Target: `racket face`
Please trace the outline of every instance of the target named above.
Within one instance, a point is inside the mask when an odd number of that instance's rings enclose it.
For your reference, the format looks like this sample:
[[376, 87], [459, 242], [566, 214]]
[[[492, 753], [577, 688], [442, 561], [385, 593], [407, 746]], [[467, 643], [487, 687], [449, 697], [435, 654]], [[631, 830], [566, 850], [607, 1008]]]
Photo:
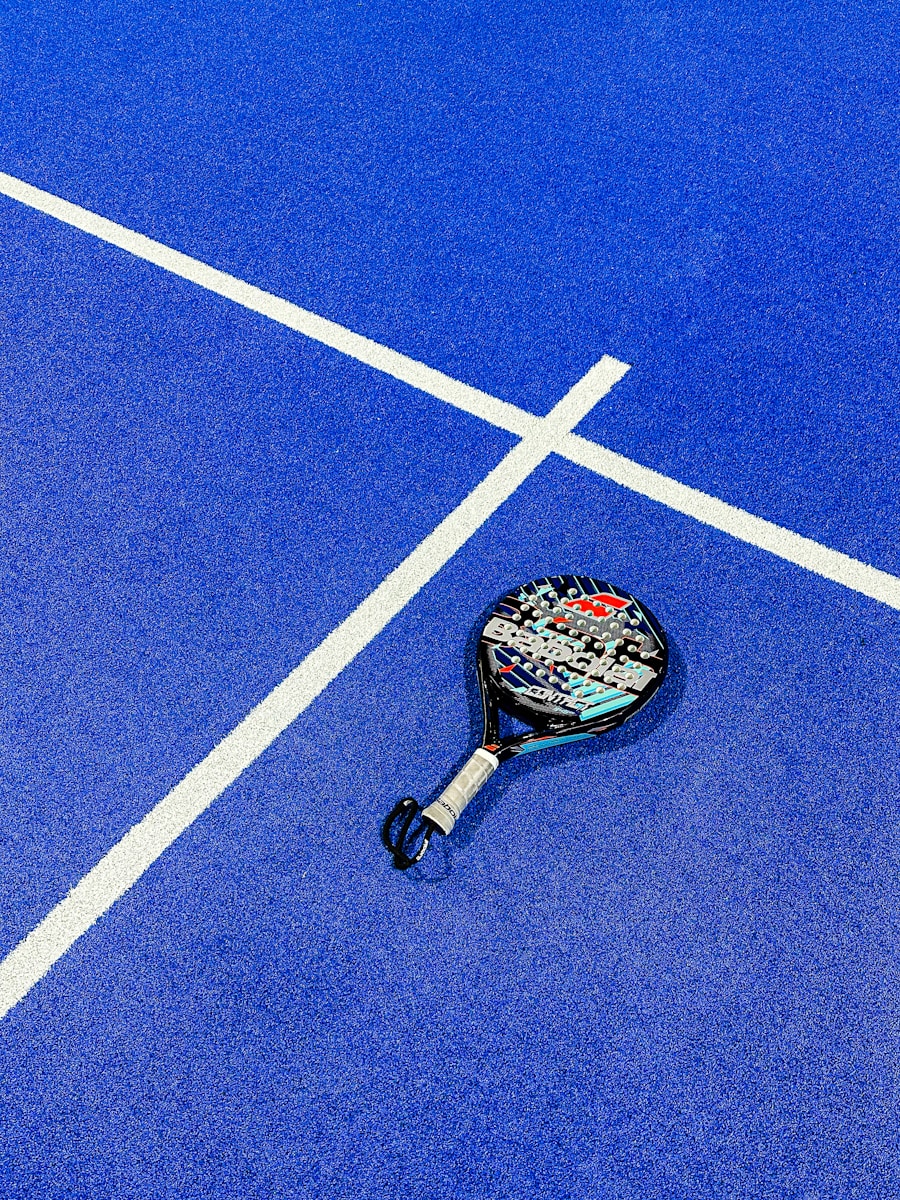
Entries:
[[566, 729], [570, 736], [522, 745], [521, 750], [592, 735], [622, 724], [652, 698], [665, 676], [668, 655], [665, 635], [650, 611], [633, 596], [602, 580], [582, 575], [558, 575], [527, 582], [498, 600], [479, 637], [481, 672], [489, 693], [503, 710], [529, 723], [538, 732]]

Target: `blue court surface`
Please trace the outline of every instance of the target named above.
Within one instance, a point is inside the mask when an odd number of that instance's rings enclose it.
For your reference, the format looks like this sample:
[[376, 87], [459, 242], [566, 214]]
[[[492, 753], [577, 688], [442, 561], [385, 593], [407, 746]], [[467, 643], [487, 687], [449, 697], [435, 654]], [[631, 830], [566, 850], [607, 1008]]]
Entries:
[[[5, 1198], [413, 1200], [867, 1200], [900, 1196], [900, 775], [896, 742], [900, 669], [900, 313], [897, 5], [515, 4], [10, 2], [0, 32], [0, 382], [4, 424], [0, 833], [0, 1193]], [[655, 700], [618, 731], [506, 764], [416, 869], [396, 871], [379, 840], [380, 821], [400, 796], [434, 797], [476, 745], [470, 642], [485, 607], [520, 581], [568, 571], [597, 575], [645, 599], [670, 637], [671, 672]], [[576, 430], [593, 465], [583, 466], [554, 408], [597, 363], [631, 367], [591, 396]], [[330, 341], [279, 317], [281, 299], [342, 328]], [[295, 709], [227, 764], [286, 687]], [[223, 295], [215, 270], [262, 290], [260, 305]], [[137, 843], [162, 812], [169, 832], [149, 851]], [[419, 572], [401, 599], [390, 599], [396, 568]], [[457, 540], [427, 567], [435, 529]], [[169, 250], [206, 265], [186, 279]], [[511, 482], [509, 464], [538, 447], [533, 463]], [[173, 805], [205, 793], [178, 826]]]

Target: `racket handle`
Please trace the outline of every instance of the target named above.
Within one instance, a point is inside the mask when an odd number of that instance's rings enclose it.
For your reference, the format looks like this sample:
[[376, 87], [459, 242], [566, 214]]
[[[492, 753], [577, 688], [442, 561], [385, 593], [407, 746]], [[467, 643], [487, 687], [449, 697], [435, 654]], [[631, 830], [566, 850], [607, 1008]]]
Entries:
[[494, 754], [483, 748], [478, 748], [438, 798], [424, 809], [422, 814], [423, 818], [430, 821], [444, 834], [449, 834], [465, 807], [491, 776], [500, 764]]

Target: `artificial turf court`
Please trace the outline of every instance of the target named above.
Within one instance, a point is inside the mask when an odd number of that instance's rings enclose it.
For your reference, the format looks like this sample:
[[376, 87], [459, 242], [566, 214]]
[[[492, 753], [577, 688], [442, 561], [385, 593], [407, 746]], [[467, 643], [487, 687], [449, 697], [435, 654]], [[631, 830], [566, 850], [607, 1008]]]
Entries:
[[[900, 1194], [898, 981], [900, 916], [897, 727], [900, 546], [897, 5], [516, 5], [12, 3], [0, 26], [0, 376], [4, 414], [0, 957], [0, 1191], [4, 1197], [505, 1200], [866, 1199]], [[416, 871], [397, 873], [379, 842], [379, 820], [400, 795], [432, 796], [475, 744], [466, 645], [484, 607], [517, 582], [562, 570], [599, 575], [646, 599], [671, 638], [672, 672], [652, 706], [595, 744], [550, 750], [505, 767]]]

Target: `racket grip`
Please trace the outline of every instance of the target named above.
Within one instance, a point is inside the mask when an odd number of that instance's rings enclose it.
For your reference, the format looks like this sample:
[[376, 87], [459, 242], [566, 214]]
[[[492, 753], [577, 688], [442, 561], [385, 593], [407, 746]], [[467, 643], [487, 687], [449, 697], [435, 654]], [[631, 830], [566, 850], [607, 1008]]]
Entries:
[[422, 816], [433, 823], [444, 835], [449, 834], [465, 807], [491, 776], [500, 764], [498, 759], [490, 751], [479, 747], [438, 798], [424, 809]]

